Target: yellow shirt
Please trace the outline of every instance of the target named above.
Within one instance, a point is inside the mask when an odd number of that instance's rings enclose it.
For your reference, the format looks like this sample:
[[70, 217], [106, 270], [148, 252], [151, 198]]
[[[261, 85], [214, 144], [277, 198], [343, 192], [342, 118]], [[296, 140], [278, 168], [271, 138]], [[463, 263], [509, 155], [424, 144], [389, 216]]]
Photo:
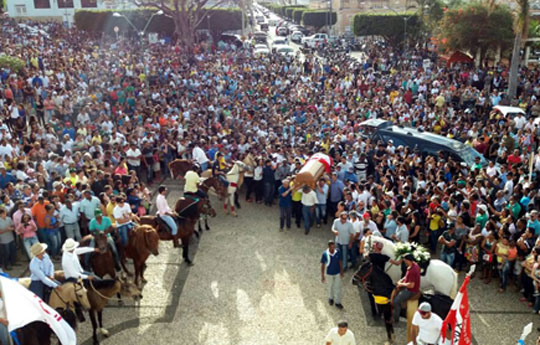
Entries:
[[192, 171], [188, 171], [185, 176], [185, 183], [184, 192], [196, 193], [198, 190], [198, 186], [200, 182], [200, 177], [196, 172]]
[[[302, 192], [300, 188], [299, 190], [298, 190], [292, 194], [292, 201], [299, 202], [301, 201], [302, 197]], [[294, 183], [292, 181], [290, 184], [291, 188], [294, 187]]]
[[114, 226], [116, 221], [113, 215], [114, 207], [115, 209], [116, 204], [109, 202], [106, 207], [106, 214], [110, 219], [111, 221], [113, 226]]
[[430, 217], [430, 222], [429, 226], [430, 230], [435, 231], [439, 229], [439, 222], [441, 218], [442, 217], [438, 214], [433, 214], [431, 218]]

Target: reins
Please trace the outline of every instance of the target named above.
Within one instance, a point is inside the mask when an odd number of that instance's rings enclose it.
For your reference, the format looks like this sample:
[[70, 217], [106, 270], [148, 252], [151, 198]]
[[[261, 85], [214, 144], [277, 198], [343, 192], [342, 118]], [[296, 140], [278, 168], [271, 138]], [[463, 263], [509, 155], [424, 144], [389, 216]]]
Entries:
[[112, 300], [123, 301], [121, 298], [117, 298], [109, 297], [105, 296], [98, 291], [93, 284], [92, 280], [89, 280], [90, 285], [91, 287], [98, 296], [104, 299], [108, 300]]

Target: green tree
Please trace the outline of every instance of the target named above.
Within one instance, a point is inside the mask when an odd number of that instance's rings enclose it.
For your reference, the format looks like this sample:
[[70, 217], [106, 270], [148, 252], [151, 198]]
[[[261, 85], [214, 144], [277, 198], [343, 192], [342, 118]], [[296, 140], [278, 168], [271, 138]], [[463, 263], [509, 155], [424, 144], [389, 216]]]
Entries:
[[463, 50], [475, 53], [479, 48], [481, 52], [480, 62], [482, 62], [487, 55], [489, 51], [496, 47], [500, 46], [503, 50], [509, 48], [512, 41], [513, 33], [512, 25], [513, 21], [513, 17], [510, 10], [507, 6], [499, 5], [490, 6], [484, 3], [475, 2], [461, 8], [447, 10], [444, 15], [439, 27], [439, 33], [438, 37], [441, 49], [450, 51], [459, 50]]
[[308, 10], [303, 12], [302, 17], [302, 21], [303, 25], [310, 26], [314, 27], [318, 29], [328, 25], [334, 25], [337, 21], [337, 15], [335, 11], [330, 13], [326, 10]]

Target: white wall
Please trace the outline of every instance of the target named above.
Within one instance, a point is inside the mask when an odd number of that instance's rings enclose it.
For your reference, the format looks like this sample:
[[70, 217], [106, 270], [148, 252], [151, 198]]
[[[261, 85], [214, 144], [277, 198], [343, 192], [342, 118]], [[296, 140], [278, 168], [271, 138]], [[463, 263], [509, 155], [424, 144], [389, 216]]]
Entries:
[[[39, 19], [41, 17], [47, 17], [49, 18], [54, 17], [64, 22], [72, 23], [75, 10], [81, 9], [81, 0], [73, 0], [74, 8], [58, 8], [58, 0], [49, 0], [50, 4], [50, 8], [46, 9], [34, 9], [34, 0], [7, 0], [7, 12], [10, 17], [26, 17]], [[111, 6], [116, 5], [114, 1], [109, 1], [97, 0], [97, 8], [83, 8], [86, 9], [98, 9], [111, 8]], [[23, 7], [27, 11], [24, 15]]]

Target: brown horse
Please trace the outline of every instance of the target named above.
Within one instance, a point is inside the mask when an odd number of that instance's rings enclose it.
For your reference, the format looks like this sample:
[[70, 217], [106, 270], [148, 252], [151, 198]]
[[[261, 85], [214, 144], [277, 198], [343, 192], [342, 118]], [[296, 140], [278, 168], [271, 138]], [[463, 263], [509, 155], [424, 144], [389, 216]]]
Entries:
[[[109, 331], [103, 327], [102, 314], [104, 308], [113, 295], [118, 295], [134, 299], [136, 301], [142, 299], [142, 294], [135, 284], [127, 279], [123, 275], [114, 279], [90, 281], [88, 295], [91, 307], [89, 313], [93, 329], [93, 344], [98, 345], [99, 341], [97, 335], [97, 330], [107, 338], [109, 335]], [[97, 322], [96, 319], [96, 313], [97, 315]]]
[[220, 200], [224, 199], [228, 196], [227, 192], [227, 188], [225, 184], [216, 176], [212, 176], [207, 178], [202, 179], [202, 181], [199, 187], [200, 190], [208, 194], [209, 190], [213, 188], [216, 192]]
[[114, 254], [108, 244], [107, 234], [99, 232], [94, 235], [88, 235], [83, 238], [80, 242], [82, 246], [88, 246], [90, 243], [92, 238], [94, 239], [95, 247], [99, 249], [99, 253], [91, 253], [90, 262], [90, 266], [95, 275], [101, 278], [108, 274], [113, 280], [116, 276]]
[[171, 174], [171, 179], [175, 179], [179, 177], [182, 179], [187, 172], [191, 170], [198, 170], [192, 160], [177, 159], [172, 161], [171, 161], [168, 166]]
[[128, 243], [123, 253], [122, 261], [124, 266], [125, 264], [126, 258], [130, 258], [134, 261], [135, 277], [135, 283], [138, 287], [139, 277], [145, 284], [144, 273], [146, 267], [145, 263], [148, 257], [152, 254], [156, 256], [159, 255], [158, 246], [159, 248], [159, 236], [156, 230], [152, 227], [148, 225], [141, 225], [134, 228], [130, 231]]
[[175, 219], [178, 227], [178, 234], [173, 237], [166, 223], [157, 216], [144, 216], [140, 218], [141, 224], [149, 225], [156, 229], [159, 235], [160, 240], [166, 241], [167, 240], [172, 240], [175, 247], [179, 247], [179, 240], [181, 241], [183, 250], [182, 256], [188, 265], [192, 265], [192, 262], [189, 258], [189, 246], [190, 240], [195, 230], [196, 219], [189, 218], [181, 219]]

